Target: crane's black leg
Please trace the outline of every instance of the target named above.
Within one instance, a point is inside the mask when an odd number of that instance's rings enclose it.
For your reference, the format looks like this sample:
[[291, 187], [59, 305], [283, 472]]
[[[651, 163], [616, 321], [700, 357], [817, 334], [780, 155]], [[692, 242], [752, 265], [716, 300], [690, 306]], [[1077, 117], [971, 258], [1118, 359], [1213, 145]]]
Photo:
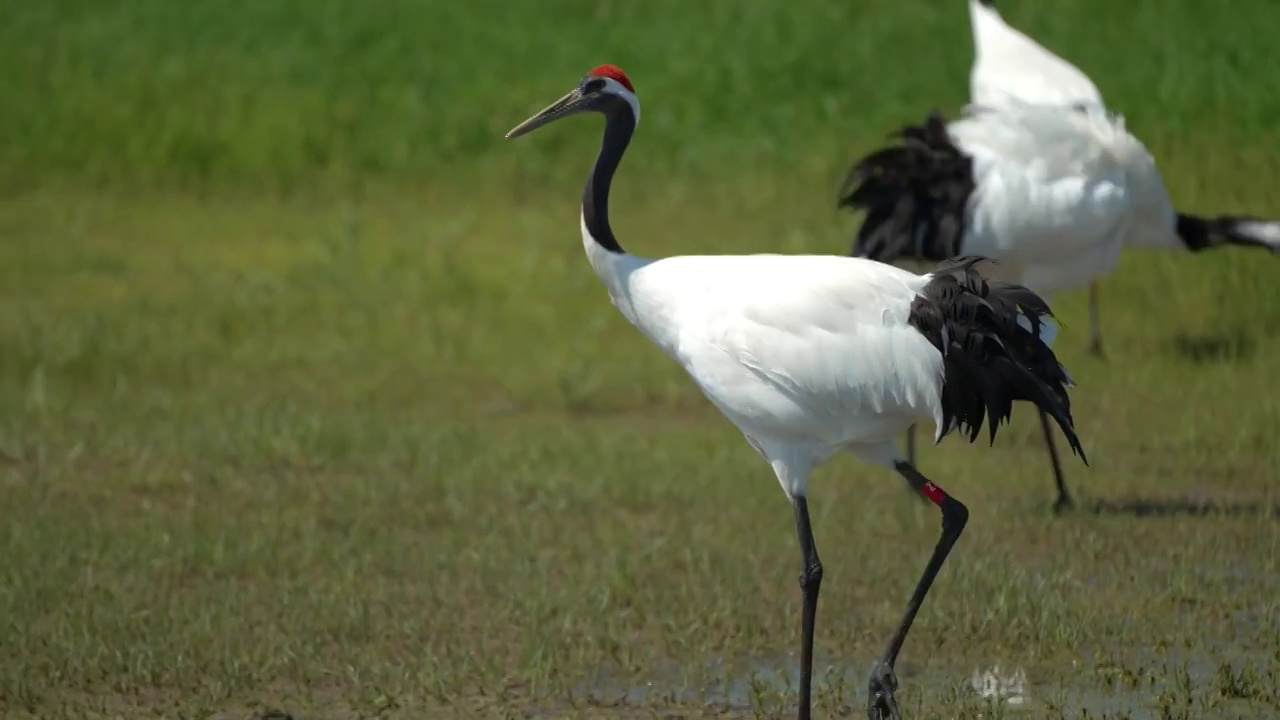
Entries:
[[1090, 335], [1089, 352], [1099, 357], [1104, 357], [1100, 332], [1100, 318], [1098, 299], [1099, 289], [1097, 280], [1090, 282], [1089, 289], [1088, 307], [1090, 322]]
[[[908, 429], [906, 435], [906, 443], [908, 462], [915, 467], [916, 459], [916, 433], [917, 427], [914, 422]], [[920, 497], [913, 487], [908, 482], [908, 487], [911, 488], [916, 497]], [[925, 502], [925, 498], [921, 498], [920, 502]]]
[[869, 681], [868, 720], [901, 720], [894, 693], [897, 683], [894, 667], [901, 648], [923, 601], [951, 549], [961, 534], [968, 520], [968, 511], [965, 505], [948, 495], [922, 475], [910, 463], [898, 462], [896, 468], [906, 481], [921, 494], [940, 508], [942, 515], [942, 529], [940, 538], [928, 563], [911, 597], [903, 617], [882, 660], [874, 667]]
[[803, 568], [799, 580], [803, 595], [801, 666], [799, 707], [798, 720], [809, 720], [811, 708], [812, 659], [817, 602], [823, 572], [823, 568], [817, 553], [812, 532], [806, 497], [798, 496], [793, 499], [797, 530], [802, 553]]
[[914, 423], [908, 428], [906, 441], [908, 462], [914, 466], [916, 463], [916, 424]]
[[1045, 440], [1052, 464], [1058, 495], [1053, 507], [1054, 513], [1059, 514], [1073, 507], [1074, 503], [1066, 487], [1060, 460], [1053, 437], [1053, 429], [1050, 417], [1044, 412], [1040, 412], [1040, 418]]

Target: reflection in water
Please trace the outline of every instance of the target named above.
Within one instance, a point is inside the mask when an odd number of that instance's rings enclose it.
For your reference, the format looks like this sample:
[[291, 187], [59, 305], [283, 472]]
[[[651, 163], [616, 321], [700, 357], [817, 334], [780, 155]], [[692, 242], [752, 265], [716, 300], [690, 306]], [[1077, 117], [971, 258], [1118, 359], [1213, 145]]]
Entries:
[[1011, 706], [1021, 706], [1027, 701], [1026, 673], [1022, 668], [1018, 668], [1011, 673], [1005, 673], [998, 664], [984, 671], [975, 670], [969, 681], [969, 687], [980, 697], [993, 700], [1002, 701]]

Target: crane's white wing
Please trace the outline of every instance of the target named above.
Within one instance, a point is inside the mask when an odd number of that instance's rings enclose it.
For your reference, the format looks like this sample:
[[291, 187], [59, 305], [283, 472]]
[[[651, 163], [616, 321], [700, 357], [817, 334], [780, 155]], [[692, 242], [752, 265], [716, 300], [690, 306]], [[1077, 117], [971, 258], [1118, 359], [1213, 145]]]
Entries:
[[670, 297], [670, 306], [657, 313], [643, 308], [641, 316], [665, 315], [678, 318], [670, 350], [708, 397], [745, 433], [757, 439], [828, 447], [834, 450], [850, 443], [879, 441], [892, 436], [920, 417], [939, 419], [942, 355], [907, 322], [910, 306], [927, 279], [892, 266], [854, 258], [826, 256], [755, 255], [702, 257], [688, 256], [659, 260], [635, 273], [630, 282], [647, 298]]
[[996, 107], [1011, 98], [1026, 102], [1056, 105], [1104, 105], [1098, 88], [1082, 71], [1007, 24], [993, 7], [976, 0], [970, 0], [969, 5], [976, 58], [970, 71], [971, 103]]

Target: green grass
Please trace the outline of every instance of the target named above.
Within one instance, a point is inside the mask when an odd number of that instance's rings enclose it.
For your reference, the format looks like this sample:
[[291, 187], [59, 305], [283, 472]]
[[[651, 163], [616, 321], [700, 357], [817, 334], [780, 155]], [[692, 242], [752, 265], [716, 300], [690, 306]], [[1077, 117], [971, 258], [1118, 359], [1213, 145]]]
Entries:
[[[792, 672], [799, 628], [798, 553], [789, 509], [767, 467], [680, 373], [615, 313], [580, 254], [575, 205], [599, 125], [585, 119], [509, 144], [500, 135], [602, 61], [627, 67], [646, 103], [641, 129], [616, 185], [615, 227], [636, 252], [841, 252], [853, 223], [832, 209], [836, 183], [850, 158], [934, 103], [951, 110], [965, 97], [969, 51], [963, 3], [851, 1], [448, 3], [265, 2], [0, 4], [0, 467], [0, 715], [8, 717], [245, 717], [279, 708], [307, 717], [617, 717], [700, 714], [789, 715], [793, 693], [768, 672]], [[1102, 289], [1106, 362], [1085, 355], [1083, 296], [1055, 299], [1066, 328], [1060, 352], [1078, 381], [1076, 418], [1094, 467], [1067, 466], [1084, 510], [1057, 520], [1036, 422], [1024, 410], [992, 449], [951, 439], [922, 451], [922, 468], [970, 506], [974, 517], [908, 641], [901, 664], [904, 706], [914, 718], [992, 714], [958, 688], [976, 667], [1024, 666], [1036, 717], [1246, 717], [1274, 713], [1280, 697], [1280, 613], [1276, 598], [1280, 396], [1273, 389], [1280, 334], [1279, 265], [1255, 253], [1227, 251], [1194, 256], [1131, 253]], [[1158, 156], [1177, 202], [1194, 210], [1275, 214], [1280, 78], [1264, 60], [1280, 30], [1280, 12], [1261, 0], [1225, 3], [1010, 2], [1005, 15], [1084, 66]], [[839, 458], [816, 479], [812, 506], [826, 573], [818, 625], [819, 716], [853, 705], [935, 539], [939, 520], [890, 474]], [[650, 694], [616, 705], [626, 689], [650, 684]]]
[[[348, 0], [197, 2], [52, 0], [39, 6], [5, 0], [0, 31], [0, 187], [15, 191], [68, 180], [105, 186], [289, 191], [315, 185], [344, 187], [378, 177], [424, 184], [454, 184], [461, 178], [504, 186], [578, 175], [577, 151], [592, 133], [557, 132], [515, 150], [495, 139], [595, 64], [614, 61], [630, 71], [646, 103], [641, 140], [627, 166], [632, 177], [699, 174], [716, 180], [760, 166], [793, 173], [839, 172], [855, 151], [935, 103], [951, 109], [966, 97], [969, 54], [966, 11], [962, 1], [825, 0], [687, 3], [682, 0], [558, 0], [518, 6], [505, 0], [471, 0], [465, 3], [383, 0], [374, 8]], [[1261, 0], [1187, 2], [1173, 12], [1163, 0], [1135, 0], [1119, 6], [1104, 0], [1063, 0], [1046, 5], [1018, 1], [1006, 10], [1010, 20], [1076, 59], [1168, 162], [1241, 142], [1253, 166], [1276, 167], [1268, 135], [1280, 117], [1280, 77], [1263, 69], [1270, 40], [1280, 34], [1280, 16]]]

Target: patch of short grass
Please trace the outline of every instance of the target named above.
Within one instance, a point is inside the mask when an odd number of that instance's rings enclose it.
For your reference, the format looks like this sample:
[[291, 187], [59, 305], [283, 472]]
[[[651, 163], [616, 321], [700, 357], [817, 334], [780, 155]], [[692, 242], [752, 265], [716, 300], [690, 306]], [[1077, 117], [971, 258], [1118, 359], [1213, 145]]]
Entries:
[[[307, 717], [499, 715], [513, 708], [552, 715], [613, 714], [635, 707], [766, 709], [792, 702], [789, 692], [765, 676], [751, 692], [736, 684], [775, 667], [786, 675], [798, 628], [797, 551], [785, 499], [753, 450], [605, 302], [561, 213], [526, 208], [498, 220], [448, 204], [429, 207], [388, 196], [346, 206], [41, 195], [4, 205], [0, 218], [14, 240], [4, 302], [0, 432], [3, 582], [0, 703], [41, 717], [295, 710]], [[1023, 414], [992, 450], [952, 440], [923, 452], [925, 470], [972, 507], [974, 518], [904, 653], [904, 687], [921, 709], [968, 706], [972, 698], [946, 689], [992, 661], [1024, 665], [1038, 686], [1074, 681], [1073, 663], [1215, 651], [1265, 677], [1274, 665], [1229, 653], [1270, 647], [1279, 629], [1273, 595], [1277, 400], [1267, 392], [1280, 317], [1267, 265], [1227, 251], [1214, 257], [1134, 256], [1104, 292], [1109, 360], [1089, 359], [1076, 335], [1064, 335], [1063, 356], [1079, 380], [1077, 419], [1095, 467], [1067, 465], [1084, 510], [1061, 520], [1050, 517], [1051, 484], [1035, 421]], [[818, 632], [824, 703], [857, 702], [863, 679], [935, 539], [937, 516], [905, 495], [897, 478], [841, 458], [816, 479], [813, 506], [827, 573]], [[672, 226], [730, 228], [750, 239], [756, 216], [693, 200], [665, 206]], [[1067, 328], [1084, 327], [1081, 297], [1059, 301]], [[502, 228], [531, 234], [522, 250], [503, 253]], [[617, 708], [610, 703], [649, 682], [653, 689]], [[642, 237], [647, 224], [634, 214], [621, 226]], [[1247, 318], [1230, 311], [1227, 300], [1255, 309]]]

